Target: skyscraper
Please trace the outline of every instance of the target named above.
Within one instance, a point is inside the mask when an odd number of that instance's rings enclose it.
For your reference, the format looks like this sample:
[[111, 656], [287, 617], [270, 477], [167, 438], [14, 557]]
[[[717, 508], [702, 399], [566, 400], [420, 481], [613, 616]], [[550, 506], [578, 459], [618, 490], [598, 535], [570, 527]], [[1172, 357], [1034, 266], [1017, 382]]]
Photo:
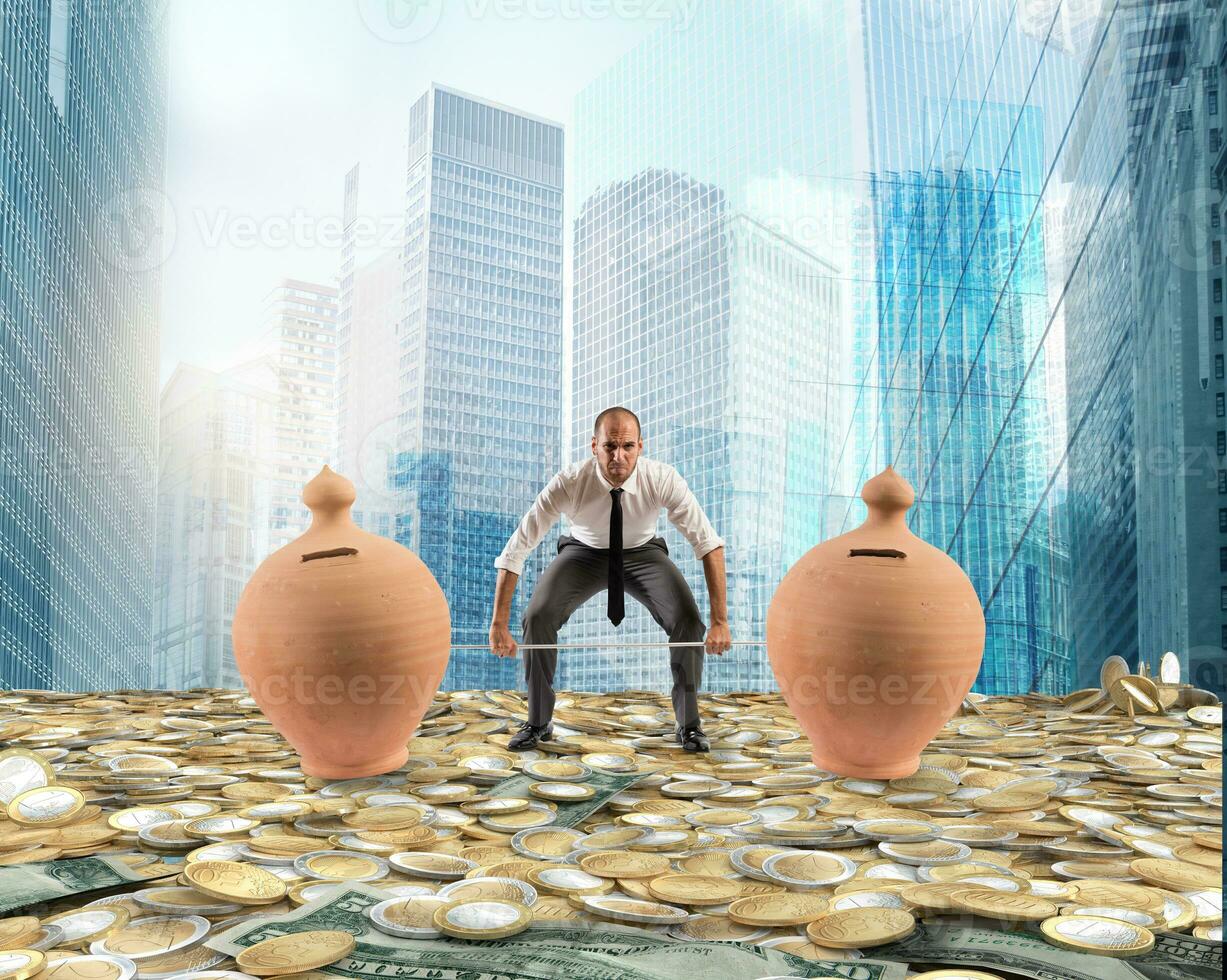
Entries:
[[1145, 605], [1138, 619], [1139, 654], [1152, 665], [1165, 650], [1178, 652], [1192, 684], [1224, 694], [1227, 682], [1227, 416], [1224, 374], [1223, 303], [1224, 180], [1227, 176], [1227, 142], [1223, 138], [1219, 99], [1224, 80], [1225, 11], [1218, 4], [1187, 2], [1139, 5], [1134, 10], [1131, 94], [1134, 107], [1131, 164], [1134, 240], [1136, 244], [1137, 337], [1134, 357], [1137, 519], [1137, 581]]
[[[624, 375], [641, 361], [637, 331], [665, 287], [686, 298], [699, 288], [679, 281], [707, 270], [679, 268], [673, 281], [628, 295], [607, 338], [588, 334], [603, 323], [594, 314], [628, 267], [596, 257], [585, 266], [590, 207], [644, 173], [669, 172], [673, 183], [702, 185], [723, 210], [775, 230], [807, 252], [839, 294], [834, 378], [781, 359], [768, 322], [758, 324], [753, 344], [771, 384], [789, 389], [788, 406], [808, 420], [823, 462], [785, 483], [777, 512], [809, 515], [809, 523], [785, 535], [762, 577], [775, 583], [808, 546], [857, 526], [865, 515], [860, 486], [889, 463], [918, 491], [908, 519], [913, 530], [960, 561], [984, 602], [989, 633], [978, 691], [1064, 690], [1074, 673], [1067, 612], [1072, 570], [1060, 517], [1084, 505], [1065, 496], [1065, 409], [1051, 383], [1064, 370], [1064, 301], [1091, 276], [1118, 276], [1118, 258], [1093, 250], [1075, 273], [1064, 257], [1084, 254], [1097, 229], [1064, 219], [1064, 173], [1077, 173], [1075, 154], [1111, 154], [1123, 135], [1086, 149], [1071, 139], [1102, 110], [1086, 94], [1109, 87], [1114, 36], [1101, 21], [1077, 22], [1053, 7], [1016, 19], [1008, 5], [943, 5], [940, 18], [918, 0], [810, 4], [791, 0], [715, 0], [700, 7], [685, 31], [659, 30], [579, 93], [573, 133], [577, 206], [573, 452], [580, 452], [590, 436], [591, 405], [649, 398]], [[702, 457], [697, 447], [718, 444], [749, 421], [726, 411], [700, 443], [671, 445], [668, 460], [700, 486], [724, 464], [757, 484], [764, 500], [780, 492], [768, 465], [760, 477], [738, 457]], [[716, 529], [726, 538], [731, 591], [743, 567], [761, 567], [754, 543], [777, 532], [768, 516], [729, 516], [713, 496]], [[703, 403], [689, 380], [704, 364], [684, 349], [648, 400], [649, 405]], [[756, 411], [768, 452], [793, 459], [795, 425]], [[759, 639], [765, 628], [753, 605], [732, 617], [734, 638]], [[807, 350], [811, 337], [785, 326], [779, 336], [789, 354]], [[566, 639], [608, 627], [578, 616]], [[1087, 383], [1106, 366], [1101, 359], [1079, 366]], [[1044, 245], [1055, 215], [1063, 248]], [[1087, 304], [1100, 317], [1107, 292]], [[669, 239], [670, 215], [656, 233]], [[644, 241], [655, 233], [645, 214]], [[765, 294], [775, 283], [759, 272]]]
[[[605, 408], [622, 403], [637, 412], [643, 425], [644, 453], [676, 465], [715, 526], [733, 529], [740, 541], [737, 564], [729, 569], [729, 613], [737, 623], [764, 622], [781, 563], [797, 558], [788, 549], [819, 530], [820, 517], [812, 507], [793, 507], [793, 501], [829, 477], [824, 464], [834, 436], [834, 415], [817, 410], [832, 393], [839, 366], [838, 313], [841, 291], [836, 269], [788, 237], [731, 208], [721, 190], [666, 169], [649, 169], [599, 191], [587, 200], [576, 222], [573, 381], [574, 459], [587, 456], [594, 418]], [[652, 688], [669, 675], [666, 656], [612, 657], [605, 652], [570, 651], [558, 661], [558, 686], [585, 690], [611, 687]], [[760, 688], [771, 684], [770, 667], [761, 650], [733, 652], [708, 662], [707, 688]], [[568, 641], [596, 640], [611, 631], [602, 604], [593, 602], [573, 614]], [[641, 643], [663, 635], [642, 606], [628, 603], [628, 619], [618, 630], [619, 638]], [[703, 570], [683, 544], [672, 551], [700, 596]], [[803, 378], [817, 398], [799, 398], [787, 379]]]
[[311, 515], [301, 500], [304, 485], [336, 457], [337, 287], [289, 278], [282, 280], [265, 296], [262, 333], [239, 355], [239, 363], [229, 370], [241, 377], [251, 373], [261, 380], [271, 368], [278, 385], [277, 437], [274, 449], [274, 484], [271, 498], [269, 551], [275, 551], [300, 535], [310, 523]]
[[398, 331], [403, 290], [402, 253], [398, 250], [388, 250], [372, 258], [359, 259], [358, 213], [359, 169], [356, 165], [346, 176], [344, 204], [344, 240], [338, 304], [337, 352], [337, 470], [355, 483], [356, 499], [351, 511], [355, 523], [367, 531], [393, 538], [400, 506], [392, 480], [399, 411]]
[[158, 509], [152, 685], [157, 688], [224, 687], [242, 686], [233, 657], [231, 626], [238, 599], [256, 567], [270, 551], [270, 509], [277, 464], [278, 413], [281, 406], [277, 375], [271, 364], [265, 362], [238, 372], [215, 372], [180, 363], [162, 391], [158, 478]]
[[3, 108], [3, 234], [0, 239], [0, 631], [0, 686], [72, 690], [145, 685], [149, 681], [153, 588], [160, 266], [172, 245], [171, 228], [160, 223], [168, 204], [162, 193], [165, 132], [164, 33], [159, 3], [71, 3], [66, 0], [18, 0], [4, 3], [0, 36], [0, 104]]
[[[434, 84], [410, 109], [405, 247], [403, 258], [403, 313], [398, 340], [398, 412], [394, 485], [404, 499], [395, 538], [418, 552], [442, 586], [451, 606], [454, 643], [482, 643], [488, 638], [495, 574], [493, 563], [538, 491], [558, 469], [561, 358], [563, 133], [560, 125]], [[482, 651], [453, 654], [444, 683], [448, 687], [514, 687], [520, 682], [518, 661], [501, 661]], [[542, 565], [548, 542], [525, 565], [513, 613], [517, 616]]]

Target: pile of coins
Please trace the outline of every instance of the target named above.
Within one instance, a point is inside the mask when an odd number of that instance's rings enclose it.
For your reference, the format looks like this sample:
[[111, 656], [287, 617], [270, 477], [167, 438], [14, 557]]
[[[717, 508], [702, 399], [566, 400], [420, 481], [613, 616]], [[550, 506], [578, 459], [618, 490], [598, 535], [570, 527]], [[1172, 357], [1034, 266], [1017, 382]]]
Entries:
[[[337, 884], [361, 882], [388, 894], [368, 912], [371, 928], [399, 940], [504, 938], [543, 920], [628, 923], [682, 941], [735, 941], [769, 946], [813, 959], [853, 959], [914, 932], [919, 921], [1030, 930], [1057, 946], [1118, 956], [1145, 953], [1163, 930], [1220, 940], [1222, 907], [1221, 705], [1119, 707], [1107, 696], [1086, 711], [1091, 692], [976, 699], [931, 742], [914, 774], [889, 780], [842, 777], [813, 766], [810, 745], [778, 693], [706, 694], [700, 703], [711, 752], [688, 754], [675, 742], [668, 699], [650, 692], [558, 696], [554, 739], [524, 753], [506, 749], [526, 706], [518, 692], [440, 692], [396, 772], [350, 780], [314, 779], [242, 691], [92, 693], [7, 692], [0, 699], [0, 902], [25, 879], [5, 876], [44, 862], [95, 855], [116, 859], [142, 879], [102, 895], [70, 893], [0, 922], [0, 978], [127, 980], [132, 977], [286, 976], [324, 968], [352, 951], [353, 935], [319, 930], [265, 940], [233, 958], [209, 949], [206, 940], [247, 919], [283, 915], [329, 896]], [[508, 796], [504, 782], [516, 776], [524, 789]]]

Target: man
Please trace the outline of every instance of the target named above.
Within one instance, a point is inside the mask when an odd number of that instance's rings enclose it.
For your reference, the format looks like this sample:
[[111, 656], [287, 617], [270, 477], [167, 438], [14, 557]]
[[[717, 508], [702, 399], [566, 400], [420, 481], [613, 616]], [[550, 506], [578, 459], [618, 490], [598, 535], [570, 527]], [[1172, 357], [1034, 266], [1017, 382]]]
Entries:
[[[596, 419], [591, 445], [592, 457], [558, 472], [541, 492], [495, 562], [498, 572], [489, 641], [493, 654], [514, 657], [518, 646], [508, 630], [512, 598], [525, 558], [562, 513], [569, 517], [571, 534], [560, 536], [557, 554], [537, 584], [521, 622], [525, 645], [556, 644], [558, 632], [577, 608], [602, 589], [607, 591], [607, 615], [615, 627], [623, 620], [625, 591], [644, 605], [673, 642], [694, 642], [694, 647], [670, 648], [675, 737], [687, 751], [708, 751], [709, 743], [701, 728], [697, 697], [704, 651], [720, 655], [732, 645], [727, 618], [723, 540], [716, 533], [684, 480], [671, 465], [641, 456], [643, 445], [638, 418], [629, 409], [617, 407], [604, 410]], [[528, 688], [528, 719], [509, 742], [510, 749], [528, 749], [552, 737], [556, 649], [525, 651], [525, 672]], [[670, 558], [665, 540], [654, 535], [661, 507], [703, 561], [713, 623], [706, 632], [690, 587]]]

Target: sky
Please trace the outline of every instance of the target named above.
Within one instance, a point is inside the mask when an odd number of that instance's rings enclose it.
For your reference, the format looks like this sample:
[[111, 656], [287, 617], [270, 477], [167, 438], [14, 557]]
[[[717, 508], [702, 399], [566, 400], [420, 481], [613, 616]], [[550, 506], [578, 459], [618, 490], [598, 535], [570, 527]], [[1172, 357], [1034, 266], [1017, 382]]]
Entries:
[[171, 0], [166, 8], [168, 51], [167, 151], [160, 376], [164, 384], [180, 361], [220, 370], [260, 331], [263, 298], [282, 276], [332, 283], [338, 267], [343, 176], [356, 163], [362, 164], [360, 209], [373, 249], [393, 241], [402, 216], [408, 108], [433, 81], [566, 124], [576, 92], [653, 30], [683, 27], [698, 0]]

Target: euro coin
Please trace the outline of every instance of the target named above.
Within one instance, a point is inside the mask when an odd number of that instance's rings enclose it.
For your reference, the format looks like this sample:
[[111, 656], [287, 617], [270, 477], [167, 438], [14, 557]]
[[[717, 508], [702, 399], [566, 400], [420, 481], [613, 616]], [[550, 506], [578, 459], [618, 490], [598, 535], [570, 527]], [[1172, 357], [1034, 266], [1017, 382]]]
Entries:
[[0, 952], [0, 980], [25, 980], [38, 974], [42, 969], [46, 961], [45, 954], [41, 951], [29, 949], [17, 949]]
[[337, 930], [323, 930], [292, 933], [263, 940], [239, 952], [235, 958], [239, 969], [254, 976], [278, 976], [312, 970], [337, 962], [347, 956], [354, 949], [355, 937], [348, 932]]
[[1141, 955], [1153, 948], [1156, 937], [1148, 929], [1115, 919], [1094, 916], [1070, 915], [1045, 919], [1039, 926], [1047, 939], [1055, 945], [1076, 951], [1114, 957], [1129, 957]]
[[728, 918], [740, 924], [762, 927], [780, 927], [805, 924], [827, 911], [829, 903], [825, 897], [806, 893], [783, 893], [764, 896], [753, 896], [736, 899], [728, 907]]
[[520, 902], [480, 899], [470, 900], [450, 901], [436, 908], [433, 915], [433, 923], [438, 930], [445, 935], [469, 940], [498, 939], [513, 935], [526, 929], [533, 921], [531, 910]]
[[880, 908], [859, 908], [825, 913], [806, 926], [806, 936], [817, 945], [838, 948], [865, 948], [893, 942], [908, 935], [915, 929], [916, 921], [911, 913], [900, 909]]
[[246, 905], [264, 905], [271, 904], [285, 897], [287, 890], [285, 882], [265, 869], [253, 865], [227, 861], [198, 861], [185, 867], [184, 877], [191, 886], [209, 896]]
[[154, 915], [132, 920], [108, 933], [105, 937], [91, 943], [90, 952], [95, 955], [120, 956], [138, 962], [195, 946], [208, 934], [211, 925], [206, 918], [193, 915]]

